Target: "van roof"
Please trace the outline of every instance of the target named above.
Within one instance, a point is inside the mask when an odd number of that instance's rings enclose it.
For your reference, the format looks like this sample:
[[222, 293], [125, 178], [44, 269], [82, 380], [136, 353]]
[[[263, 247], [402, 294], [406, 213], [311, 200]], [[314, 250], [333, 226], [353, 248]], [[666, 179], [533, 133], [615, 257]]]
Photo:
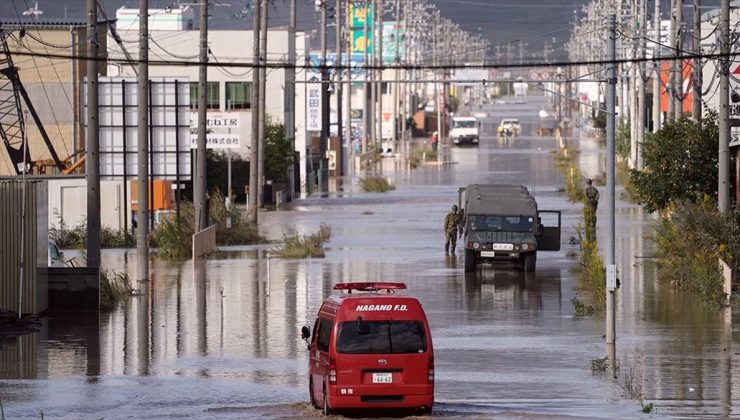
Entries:
[[478, 120], [474, 117], [470, 116], [452, 116], [453, 120], [465, 120], [474, 121]]
[[535, 200], [528, 191], [526, 187], [521, 185], [503, 184], [471, 184], [466, 187], [466, 206], [465, 210], [467, 214], [529, 215], [536, 215], [537, 211], [537, 205]]

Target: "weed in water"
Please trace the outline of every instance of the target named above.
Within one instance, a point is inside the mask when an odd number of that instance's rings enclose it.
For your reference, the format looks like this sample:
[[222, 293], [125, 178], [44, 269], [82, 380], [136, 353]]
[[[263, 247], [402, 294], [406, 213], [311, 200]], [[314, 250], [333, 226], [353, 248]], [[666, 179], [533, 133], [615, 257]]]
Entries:
[[610, 373], [614, 376], [618, 375], [619, 370], [619, 366], [618, 361], [615, 360], [613, 364], [611, 360], [607, 355], [605, 358], [591, 359], [591, 367], [592, 373], [603, 374]]
[[316, 233], [308, 235], [299, 235], [293, 231], [284, 233], [283, 238], [283, 243], [275, 250], [280, 257], [288, 259], [310, 258], [323, 258], [325, 255], [323, 245], [328, 241], [331, 236], [331, 230], [328, 225], [322, 224]]
[[128, 273], [122, 272], [117, 272], [113, 270], [101, 270], [100, 275], [100, 293], [101, 307], [109, 309], [113, 308], [118, 303], [124, 299], [132, 295], [136, 292], [131, 285]]
[[574, 311], [574, 316], [579, 317], [589, 316], [595, 314], [596, 310], [593, 306], [585, 304], [581, 300], [574, 296], [571, 301]]
[[646, 403], [645, 404], [642, 400], [641, 402], [641, 405], [643, 413], [648, 413], [648, 414], [652, 412], [654, 408], [654, 404], [652, 402]]
[[645, 356], [643, 351], [639, 347], [634, 349], [633, 353], [629, 356], [626, 355], [622, 358], [629, 367], [626, 371], [625, 375], [620, 380], [618, 377], [617, 381], [623, 390], [625, 399], [638, 400], [642, 401], [644, 397], [645, 367]]
[[360, 185], [363, 191], [368, 192], [377, 192], [381, 193], [390, 191], [396, 188], [392, 185], [384, 178], [376, 176], [369, 176], [371, 177], [361, 178], [360, 181]]

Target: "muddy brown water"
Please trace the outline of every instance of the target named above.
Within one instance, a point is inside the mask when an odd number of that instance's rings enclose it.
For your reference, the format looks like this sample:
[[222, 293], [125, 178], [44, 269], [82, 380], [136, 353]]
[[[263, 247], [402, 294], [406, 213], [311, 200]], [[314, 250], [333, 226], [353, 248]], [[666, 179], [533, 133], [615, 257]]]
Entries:
[[[289, 260], [266, 258], [272, 246], [230, 247], [202, 264], [151, 262], [152, 282], [136, 285], [145, 293], [119, 308], [98, 316], [55, 316], [44, 319], [40, 332], [0, 343], [0, 397], [7, 418], [61, 417], [66, 418], [140, 418], [175, 417], [226, 418], [313, 418], [321, 415], [307, 405], [307, 348], [299, 337], [300, 326], [311, 323], [321, 302], [337, 281], [403, 281], [423, 303], [432, 328], [436, 366], [436, 416], [455, 418], [543, 418], [737, 417], [736, 311], [710, 308], [657, 282], [648, 240], [651, 217], [630, 203], [617, 203], [617, 255], [622, 286], [617, 293], [617, 356], [621, 364], [618, 379], [591, 371], [591, 361], [605, 356], [603, 317], [575, 318], [571, 302], [577, 285], [568, 253], [577, 247], [568, 243], [580, 215], [580, 206], [568, 202], [560, 191], [564, 183], [553, 167], [554, 140], [528, 136], [543, 100], [529, 98], [526, 104], [489, 106], [481, 147], [453, 148], [450, 152], [454, 165], [428, 165], [410, 172], [392, 159], [384, 159], [383, 172], [397, 187], [387, 194], [362, 193], [354, 185], [343, 192], [297, 200], [290, 211], [263, 213], [262, 232], [270, 240], [278, 240], [287, 228], [308, 234], [325, 222], [333, 228], [325, 259]], [[523, 273], [505, 266], [464, 275], [461, 254], [446, 258], [443, 252], [442, 218], [457, 198], [457, 187], [473, 182], [523, 183], [535, 192], [541, 209], [563, 209], [563, 250], [539, 255], [536, 273]], [[579, 165], [587, 176], [603, 171], [603, 159], [596, 141], [580, 137]], [[103, 253], [105, 267], [136, 273], [134, 251], [110, 250]], [[521, 118], [524, 136], [499, 140], [492, 130], [503, 116]], [[639, 402], [628, 397], [629, 386], [655, 405], [653, 414], [642, 414]], [[600, 206], [599, 221], [605, 220], [605, 206]]]

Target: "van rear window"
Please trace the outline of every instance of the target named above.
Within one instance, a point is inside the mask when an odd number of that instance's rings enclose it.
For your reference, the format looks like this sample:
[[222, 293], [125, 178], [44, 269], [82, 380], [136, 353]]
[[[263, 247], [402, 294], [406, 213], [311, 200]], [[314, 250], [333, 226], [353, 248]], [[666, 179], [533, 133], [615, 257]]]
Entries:
[[423, 324], [418, 321], [346, 321], [341, 323], [337, 344], [337, 352], [347, 354], [389, 354], [422, 353], [427, 350], [426, 336]]

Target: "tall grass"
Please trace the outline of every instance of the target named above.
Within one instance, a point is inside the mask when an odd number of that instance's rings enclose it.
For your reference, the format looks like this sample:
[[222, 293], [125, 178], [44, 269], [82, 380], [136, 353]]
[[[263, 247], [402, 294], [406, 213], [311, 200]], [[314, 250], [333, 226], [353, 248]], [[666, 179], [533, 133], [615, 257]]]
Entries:
[[579, 277], [577, 290], [580, 297], [572, 300], [576, 316], [583, 316], [598, 312], [603, 312], [606, 304], [606, 279], [604, 263], [599, 253], [595, 229], [591, 222], [592, 215], [588, 206], [584, 204], [583, 213], [583, 218], [576, 228], [580, 246], [578, 271]]
[[118, 272], [111, 270], [101, 270], [100, 275], [100, 304], [102, 308], [110, 309], [114, 307], [123, 300], [129, 297], [135, 293], [135, 289], [131, 285], [128, 273]]
[[[85, 219], [75, 226], [68, 226], [61, 217], [57, 215], [58, 223], [49, 228], [49, 236], [57, 245], [60, 249], [75, 249], [86, 246], [87, 236], [87, 225]], [[105, 226], [101, 228], [101, 247], [106, 248], [129, 248], [135, 246], [136, 240], [133, 234], [126, 230], [116, 230]]]
[[324, 258], [325, 254], [323, 246], [331, 238], [331, 228], [325, 224], [321, 224], [317, 232], [309, 235], [299, 235], [293, 231], [284, 233], [283, 237], [283, 241], [275, 250], [280, 257], [288, 259], [313, 258]]
[[705, 301], [720, 304], [726, 300], [718, 260], [722, 259], [736, 271], [740, 260], [740, 227], [738, 223], [738, 211], [726, 216], [717, 211], [716, 201], [707, 196], [698, 203], [684, 202], [676, 206], [671, 212], [666, 214], [656, 223], [652, 238], [656, 244], [656, 256], [658, 260], [658, 279], [682, 290], [687, 290], [697, 294]]
[[[223, 194], [216, 189], [209, 197], [209, 225], [216, 225], [216, 242], [220, 245], [239, 245], [255, 243], [263, 241], [259, 235], [257, 226], [252, 222], [248, 220], [247, 212], [232, 205], [230, 209], [226, 208]], [[192, 236], [195, 231], [194, 223], [195, 219], [195, 210], [192, 203], [186, 201], [181, 203], [180, 218], [174, 216], [163, 219], [153, 233], [153, 242], [159, 249], [158, 256], [164, 259], [172, 261], [181, 261], [192, 257]], [[231, 218], [231, 228], [228, 228], [227, 217]]]
[[566, 193], [570, 202], [581, 202], [585, 199], [583, 187], [583, 176], [576, 162], [577, 153], [575, 150], [568, 148], [564, 148], [555, 156], [555, 164], [557, 169], [564, 179], [566, 184]]
[[382, 193], [390, 191], [396, 188], [388, 181], [385, 178], [377, 176], [371, 176], [364, 178], [360, 178], [360, 185], [363, 191], [368, 192], [377, 192]]

